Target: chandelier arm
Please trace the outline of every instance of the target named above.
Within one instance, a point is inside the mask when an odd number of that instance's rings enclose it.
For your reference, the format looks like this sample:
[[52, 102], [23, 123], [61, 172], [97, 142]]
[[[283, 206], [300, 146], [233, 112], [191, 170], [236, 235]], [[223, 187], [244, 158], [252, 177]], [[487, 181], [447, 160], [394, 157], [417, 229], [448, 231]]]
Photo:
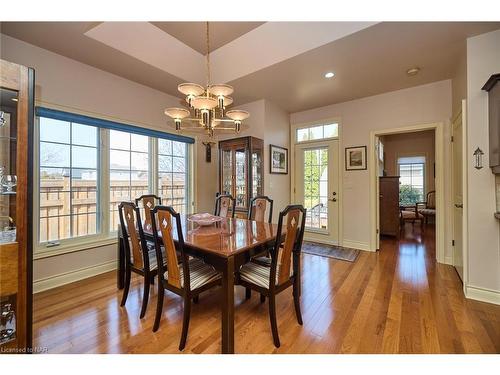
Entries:
[[[235, 120], [228, 119], [214, 118], [215, 121], [220, 122], [226, 122], [233, 123], [234, 121]], [[184, 121], [188, 121], [199, 122], [200, 120], [200, 118], [185, 118], [181, 120]]]

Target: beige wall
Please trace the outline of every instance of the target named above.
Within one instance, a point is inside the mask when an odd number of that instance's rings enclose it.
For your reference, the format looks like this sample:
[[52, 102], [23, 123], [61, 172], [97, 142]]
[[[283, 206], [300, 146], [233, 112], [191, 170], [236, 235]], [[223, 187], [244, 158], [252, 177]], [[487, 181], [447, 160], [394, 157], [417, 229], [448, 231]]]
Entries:
[[[179, 99], [161, 92], [67, 58], [4, 35], [0, 35], [1, 58], [34, 68], [36, 79], [36, 101], [45, 105], [55, 105], [70, 111], [75, 111], [162, 131], [167, 131], [163, 109], [168, 106], [177, 106]], [[116, 245], [111, 245], [43, 259], [34, 260], [34, 282], [58, 275], [62, 275], [99, 265], [108, 264], [116, 257]], [[197, 197], [202, 207], [208, 200], [207, 196], [213, 197], [211, 190], [215, 189], [214, 180], [216, 163], [212, 161], [211, 169], [206, 167], [202, 146], [196, 145], [197, 154], [196, 163], [199, 178], [194, 182], [202, 188], [198, 189]]]
[[452, 110], [453, 120], [462, 109], [462, 100], [467, 98], [467, 49], [465, 41], [463, 46], [462, 46], [460, 55], [456, 62], [456, 67], [452, 79]]
[[385, 169], [388, 175], [398, 175], [398, 171], [397, 162], [399, 157], [414, 156], [426, 156], [425, 177], [425, 193], [435, 189], [434, 173], [435, 153], [435, 141], [434, 130], [430, 131], [426, 131], [391, 135], [382, 137], [382, 141], [384, 145], [385, 161]]
[[[333, 105], [291, 114], [291, 123], [296, 124], [312, 122], [332, 118], [339, 118], [341, 129], [341, 159], [343, 186], [343, 217], [343, 241], [352, 244], [356, 244], [361, 248], [369, 248], [370, 236], [369, 201], [369, 171], [344, 171], [344, 148], [351, 146], [368, 145], [371, 131], [402, 127], [412, 125], [442, 122], [447, 135], [451, 113], [451, 80], [446, 80], [438, 82]], [[445, 257], [449, 259], [451, 251], [447, 247]], [[445, 166], [450, 162], [449, 156], [445, 157]], [[452, 203], [445, 201], [446, 207]], [[450, 236], [445, 243], [451, 242]], [[446, 182], [451, 178], [445, 178]], [[444, 237], [452, 235], [448, 233]]]
[[[467, 144], [466, 156], [468, 192], [466, 204], [467, 208], [468, 232], [468, 274], [466, 282], [467, 288], [478, 288], [490, 293], [490, 297], [495, 296], [497, 303], [500, 303], [500, 221], [494, 218], [493, 214], [495, 210], [495, 179], [488, 165], [489, 140], [488, 127], [488, 97], [486, 92], [481, 90], [484, 84], [492, 74], [500, 73], [500, 30], [468, 39], [467, 44]], [[473, 152], [478, 147], [485, 152], [484, 163], [485, 167], [479, 170], [473, 167]]]
[[264, 148], [265, 194], [270, 196], [274, 200], [273, 205], [273, 219], [276, 223], [280, 212], [290, 203], [290, 164], [288, 174], [270, 174], [270, 144], [287, 148], [290, 156], [290, 117], [288, 113], [270, 101], [265, 100], [265, 125]]

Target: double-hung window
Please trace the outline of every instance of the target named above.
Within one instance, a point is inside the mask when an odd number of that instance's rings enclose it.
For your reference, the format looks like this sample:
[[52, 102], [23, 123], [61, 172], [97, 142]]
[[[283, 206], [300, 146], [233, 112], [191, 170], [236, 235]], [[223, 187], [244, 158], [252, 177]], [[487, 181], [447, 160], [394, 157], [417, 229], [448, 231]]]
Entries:
[[180, 213], [190, 213], [192, 208], [191, 165], [194, 139], [95, 118], [44, 108], [37, 108], [37, 130], [35, 134], [35, 176], [34, 191], [36, 195], [35, 204], [35, 252], [42, 253], [51, 247], [58, 246], [71, 248], [75, 244], [80, 250], [88, 242], [94, 243], [116, 237], [115, 231], [119, 223], [118, 214], [118, 204], [123, 201], [132, 201], [141, 195], [154, 193], [162, 197], [164, 204], [171, 205]]
[[150, 170], [149, 166], [150, 142], [149, 137], [115, 130], [109, 130], [109, 177], [110, 199], [110, 230], [115, 229], [119, 223], [118, 212], [118, 204], [122, 201], [128, 201], [136, 198], [151, 191], [149, 181]]
[[400, 179], [400, 205], [413, 205], [418, 202], [422, 202], [424, 200], [425, 190], [425, 157], [402, 157], [398, 158], [398, 168]]
[[173, 206], [176, 211], [182, 213], [186, 213], [188, 209], [187, 205], [189, 200], [186, 194], [186, 187], [189, 181], [188, 146], [186, 143], [162, 139], [158, 139], [158, 194], [165, 199], [164, 204]]
[[97, 128], [76, 123], [56, 120], [48, 118], [41, 118], [39, 124], [40, 139], [39, 146], [39, 241], [50, 243], [64, 239], [95, 234], [99, 232], [100, 228], [99, 215], [99, 195], [98, 172], [99, 148]]

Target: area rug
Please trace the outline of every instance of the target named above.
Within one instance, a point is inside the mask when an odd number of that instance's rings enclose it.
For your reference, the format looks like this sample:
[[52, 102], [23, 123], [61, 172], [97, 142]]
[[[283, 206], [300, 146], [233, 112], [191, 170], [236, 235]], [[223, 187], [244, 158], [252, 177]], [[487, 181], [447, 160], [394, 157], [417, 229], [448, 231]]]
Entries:
[[360, 250], [336, 246], [304, 241], [302, 247], [302, 252], [308, 254], [326, 257], [352, 262], [356, 260]]

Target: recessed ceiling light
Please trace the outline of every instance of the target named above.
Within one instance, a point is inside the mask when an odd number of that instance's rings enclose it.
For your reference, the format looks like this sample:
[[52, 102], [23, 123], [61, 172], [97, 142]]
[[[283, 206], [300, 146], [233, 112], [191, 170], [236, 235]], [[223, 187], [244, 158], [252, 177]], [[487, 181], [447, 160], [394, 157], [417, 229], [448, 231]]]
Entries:
[[325, 78], [331, 78], [335, 75], [334, 72], [328, 72], [325, 74]]
[[406, 73], [408, 74], [406, 75], [413, 76], [419, 73], [420, 69], [419, 67], [416, 67], [408, 69]]

